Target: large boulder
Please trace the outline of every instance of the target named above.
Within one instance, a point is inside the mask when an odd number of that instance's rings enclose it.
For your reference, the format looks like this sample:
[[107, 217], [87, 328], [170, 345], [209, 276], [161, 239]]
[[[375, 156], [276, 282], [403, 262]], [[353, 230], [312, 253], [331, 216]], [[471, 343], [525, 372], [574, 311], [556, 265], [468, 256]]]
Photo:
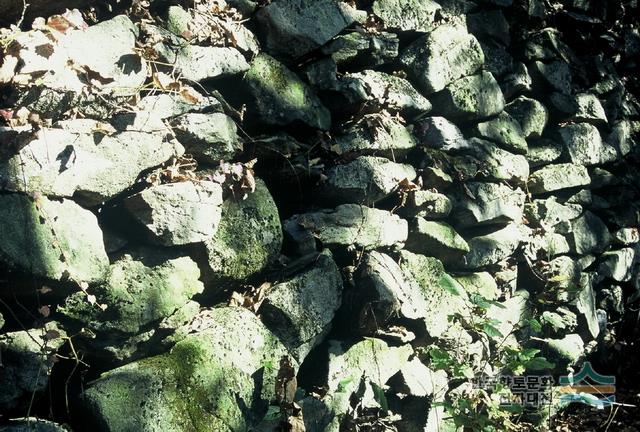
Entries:
[[488, 234], [475, 237], [469, 240], [468, 245], [470, 251], [466, 256], [466, 267], [470, 269], [478, 269], [496, 264], [512, 255], [520, 244], [523, 237], [516, 224], [511, 224], [499, 230]]
[[201, 181], [197, 182], [185, 181], [187, 182], [172, 183], [153, 186], [127, 198], [124, 202], [124, 206], [131, 215], [140, 223], [146, 227], [147, 233], [152, 241], [166, 246], [181, 245], [190, 243], [201, 242], [211, 237], [216, 233], [222, 212], [223, 192], [220, 184], [209, 181]]
[[437, 112], [448, 118], [466, 121], [481, 120], [500, 113], [504, 109], [505, 101], [501, 90], [493, 75], [489, 72], [484, 71], [478, 74], [460, 78], [452, 82], [443, 90], [432, 96], [431, 101]]
[[519, 188], [514, 189], [506, 185], [502, 184], [479, 182], [468, 182], [465, 189], [466, 193], [460, 193], [454, 205], [454, 218], [461, 227], [468, 227], [512, 222], [519, 222], [522, 218], [525, 195], [523, 191]]
[[415, 31], [428, 32], [435, 27], [436, 14], [442, 8], [439, 4], [432, 0], [376, 0], [372, 7], [372, 12], [381, 19], [387, 29], [396, 29], [402, 31]]
[[[317, 129], [328, 130], [331, 125], [331, 114], [322, 104], [311, 88], [289, 69], [273, 58], [265, 54], [259, 54], [252, 62], [249, 70], [244, 77], [244, 81], [254, 100], [254, 107], [250, 107], [263, 123], [274, 125], [285, 125], [299, 121]], [[270, 5], [276, 7], [282, 3], [278, 2]]]
[[224, 307], [202, 312], [195, 322], [192, 333], [173, 347], [168, 353], [138, 361], [107, 372], [87, 387], [82, 399], [84, 408], [100, 430], [109, 431], [140, 430], [202, 431], [211, 430], [229, 432], [248, 429], [266, 415], [269, 401], [275, 397], [275, 383], [280, 359], [288, 354], [286, 349], [252, 312], [242, 308]]
[[569, 188], [573, 188], [581, 186], [589, 185], [591, 181], [587, 168], [581, 165], [567, 163], [563, 164], [548, 165], [536, 171], [529, 177], [528, 184], [529, 191], [533, 194], [541, 194]]
[[161, 48], [156, 46], [156, 50], [160, 52], [163, 59], [175, 67], [175, 72], [179, 73], [184, 79], [195, 82], [211, 79], [226, 77], [241, 74], [249, 69], [249, 65], [240, 51], [232, 47], [203, 46], [193, 45], [188, 45], [183, 42], [183, 46], [176, 50], [172, 47], [165, 46]]
[[104, 278], [109, 262], [105, 249], [101, 230], [94, 214], [69, 200], [54, 201], [43, 196], [29, 197], [25, 195], [11, 194], [0, 196], [0, 260], [7, 264], [35, 276], [59, 281], [70, 280], [77, 282], [96, 282]]
[[153, 122], [153, 130], [141, 129], [117, 131], [109, 124], [83, 119], [78, 119], [61, 123], [62, 128], [43, 128], [34, 133], [34, 139], [25, 138], [20, 151], [7, 160], [0, 162], [0, 189], [7, 191], [34, 192], [61, 197], [75, 197], [90, 205], [98, 204], [115, 196], [134, 184], [141, 172], [165, 162], [175, 156], [181, 155], [185, 149], [174, 139], [170, 139], [170, 130], [160, 122]]
[[336, 153], [362, 152], [368, 154], [374, 154], [390, 158], [404, 155], [414, 148], [417, 144], [410, 128], [396, 119], [388, 115], [377, 113], [366, 115], [359, 121], [349, 126], [334, 138], [331, 148]]
[[441, 221], [428, 221], [423, 218], [417, 217], [411, 221], [409, 231], [410, 235], [406, 243], [406, 249], [412, 252], [438, 258], [446, 264], [455, 266], [460, 264], [464, 256], [469, 250], [469, 246], [465, 240], [457, 233], [455, 229], [446, 223]]
[[600, 218], [591, 212], [587, 211], [580, 217], [571, 222], [571, 231], [568, 235], [568, 239], [572, 252], [581, 255], [585, 255], [593, 253], [601, 253], [606, 250], [611, 242], [611, 237], [606, 225]]
[[237, 200], [231, 197], [222, 204], [222, 217], [216, 233], [209, 239], [204, 242], [205, 254], [203, 272], [203, 280], [211, 280], [223, 283], [238, 282], [258, 273], [278, 258], [282, 242], [282, 230], [277, 206], [263, 181], [257, 178], [255, 192], [249, 194], [245, 200]]
[[571, 163], [587, 166], [607, 163], [616, 159], [617, 154], [615, 148], [603, 142], [598, 129], [593, 125], [586, 123], [567, 124], [559, 129], [559, 134], [566, 151], [568, 158]]
[[484, 64], [484, 56], [480, 45], [474, 36], [468, 33], [465, 27], [459, 24], [446, 24], [441, 25], [431, 32], [412, 43], [402, 54], [400, 58], [402, 64], [409, 74], [427, 95], [442, 90], [449, 84], [460, 78], [473, 74]]
[[528, 147], [524, 134], [519, 123], [506, 112], [502, 112], [496, 117], [480, 123], [476, 124], [472, 131], [474, 135], [495, 142], [502, 147], [516, 153], [527, 153]]
[[272, 286], [260, 307], [259, 312], [265, 324], [272, 332], [276, 334], [297, 361], [302, 362], [311, 349], [321, 342], [331, 328], [332, 320], [341, 303], [343, 284], [339, 269], [329, 253], [322, 253], [313, 260], [311, 266], [300, 273], [285, 281]]
[[520, 126], [525, 138], [539, 138], [544, 131], [548, 121], [549, 116], [548, 111], [544, 105], [538, 101], [524, 96], [520, 96], [506, 105], [505, 110], [513, 118], [518, 122]]
[[231, 161], [243, 150], [243, 145], [237, 131], [237, 126], [231, 118], [221, 113], [188, 113], [174, 119], [171, 123], [172, 129], [178, 141], [185, 147], [185, 151], [191, 155], [200, 162], [216, 164], [221, 160]]

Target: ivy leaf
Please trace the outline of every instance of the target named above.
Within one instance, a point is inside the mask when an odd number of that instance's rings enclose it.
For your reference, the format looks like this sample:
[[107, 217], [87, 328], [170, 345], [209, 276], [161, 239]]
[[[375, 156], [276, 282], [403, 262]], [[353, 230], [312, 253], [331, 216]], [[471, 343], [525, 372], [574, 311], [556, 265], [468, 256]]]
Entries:
[[504, 338], [504, 335], [493, 325], [488, 323], [484, 323], [482, 326], [484, 333], [488, 336], [492, 338]]
[[440, 279], [440, 286], [447, 291], [452, 294], [458, 296], [462, 296], [463, 289], [459, 282], [456, 281], [453, 277], [446, 273], [444, 273]]
[[543, 357], [535, 357], [528, 361], [526, 364], [527, 369], [532, 370], [549, 370], [554, 368], [556, 365], [550, 362], [545, 358]]

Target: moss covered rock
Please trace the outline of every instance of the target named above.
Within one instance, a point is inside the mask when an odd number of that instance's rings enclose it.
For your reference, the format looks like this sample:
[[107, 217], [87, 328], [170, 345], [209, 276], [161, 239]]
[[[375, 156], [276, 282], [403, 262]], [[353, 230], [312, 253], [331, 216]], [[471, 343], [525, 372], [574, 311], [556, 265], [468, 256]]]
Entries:
[[282, 230], [277, 207], [272, 197], [263, 181], [258, 179], [256, 183], [256, 189], [244, 200], [237, 200], [230, 198], [222, 204], [222, 217], [216, 233], [213, 237], [204, 242], [206, 255], [206, 260], [203, 277], [207, 280], [212, 280], [222, 283], [241, 281], [261, 271], [278, 257], [282, 243]]
[[135, 362], [106, 373], [88, 386], [83, 399], [85, 406], [101, 431], [206, 431], [210, 432], [243, 431], [259, 421], [266, 413], [269, 400], [273, 398], [279, 359], [286, 354], [286, 350], [274, 335], [270, 333], [253, 313], [243, 308], [226, 307], [203, 311], [197, 319], [196, 332], [175, 345], [169, 353]]

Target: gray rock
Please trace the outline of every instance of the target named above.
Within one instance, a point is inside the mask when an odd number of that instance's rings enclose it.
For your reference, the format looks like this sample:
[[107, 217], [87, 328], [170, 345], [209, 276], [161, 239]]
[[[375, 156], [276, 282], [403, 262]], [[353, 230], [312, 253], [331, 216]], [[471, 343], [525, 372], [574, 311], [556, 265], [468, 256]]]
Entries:
[[[192, 428], [225, 431], [252, 428], [266, 413], [269, 401], [275, 398], [275, 380], [279, 369], [278, 362], [288, 351], [251, 311], [243, 308], [224, 307], [203, 311], [194, 322], [191, 334], [177, 344], [166, 354], [137, 361], [107, 372], [91, 383], [83, 393], [82, 402], [87, 413], [106, 430], [187, 430]], [[292, 365], [295, 370], [297, 365], [294, 359]]]
[[165, 48], [161, 52], [165, 61], [174, 65], [176, 71], [185, 79], [196, 82], [241, 74], [249, 69], [249, 65], [243, 55], [236, 48], [228, 47], [201, 46], [193, 45], [186, 45], [175, 51], [170, 48]]
[[524, 184], [529, 176], [529, 167], [525, 155], [516, 155], [500, 148], [488, 141], [476, 138], [471, 138], [468, 152], [479, 162], [480, 168], [484, 174], [496, 180], [512, 181], [518, 184]]
[[482, 72], [476, 75], [467, 76], [454, 81], [450, 84], [442, 91], [432, 96], [431, 101], [437, 112], [448, 118], [468, 121], [485, 119], [499, 113], [503, 110], [505, 101], [501, 90], [492, 74], [488, 72]]
[[401, 54], [400, 61], [409, 74], [418, 85], [427, 95], [441, 90], [455, 80], [472, 74], [478, 70], [484, 62], [484, 55], [478, 42], [474, 36], [468, 33], [465, 27], [459, 24], [444, 24], [414, 42]]
[[640, 241], [640, 231], [636, 228], [632, 228], [624, 227], [626, 228], [621, 228], [614, 233], [613, 234], [613, 240], [622, 245], [626, 246], [636, 244]]
[[473, 269], [477, 269], [497, 264], [504, 259], [512, 255], [518, 247], [521, 241], [522, 235], [517, 225], [511, 224], [499, 230], [486, 235], [477, 236], [469, 240], [468, 245], [470, 251], [466, 255], [466, 268]]
[[436, 15], [441, 8], [439, 4], [431, 0], [376, 0], [372, 7], [372, 12], [381, 19], [386, 29], [396, 29], [402, 31], [409, 31], [430, 32], [435, 26]]
[[271, 3], [257, 12], [256, 17], [261, 27], [265, 30], [266, 48], [273, 55], [291, 58], [296, 58], [320, 47], [330, 40], [358, 18], [357, 11], [344, 2], [333, 0], [285, 0]]
[[[330, 128], [331, 122], [331, 114], [322, 104], [311, 88], [303, 82], [290, 70], [273, 58], [265, 54], [260, 54], [254, 58], [244, 80], [254, 100], [255, 106], [255, 111], [261, 122], [274, 125], [287, 125], [297, 120], [319, 129], [326, 130]], [[308, 0], [291, 0], [291, 1], [273, 3], [262, 11], [288, 3], [294, 3]], [[318, 4], [328, 2], [324, 0]]]
[[569, 333], [574, 332], [578, 325], [576, 314], [564, 307], [559, 307], [554, 311], [543, 311], [540, 317], [540, 321], [544, 332], [549, 334], [553, 337], [557, 337]]
[[472, 130], [473, 135], [495, 142], [502, 147], [513, 152], [518, 153], [526, 154], [528, 149], [527, 142], [524, 134], [521, 128], [520, 123], [513, 118], [506, 112], [502, 112], [496, 117], [486, 121], [476, 124]]
[[635, 145], [632, 136], [632, 130], [631, 125], [628, 121], [624, 120], [615, 124], [606, 138], [607, 143], [615, 148], [620, 156], [624, 156], [630, 153], [634, 149]]
[[0, 432], [67, 432], [69, 431], [68, 427], [46, 420], [41, 419], [34, 417], [26, 417], [24, 418], [11, 419], [5, 426], [0, 426]]
[[476, 13], [467, 14], [467, 25], [471, 33], [481, 40], [491, 40], [505, 46], [510, 45], [510, 31], [509, 24], [505, 17], [503, 12], [500, 9], [482, 10]]
[[529, 177], [528, 184], [529, 192], [533, 194], [540, 194], [570, 188], [589, 185], [591, 181], [586, 167], [575, 164], [566, 163], [562, 164], [548, 165], [536, 171]]
[[571, 72], [567, 63], [563, 61], [554, 61], [547, 64], [540, 61], [536, 61], [530, 65], [530, 73], [536, 77], [540, 77], [544, 83], [553, 89], [563, 94], [570, 94], [573, 86]]
[[596, 189], [614, 186], [620, 184], [621, 180], [619, 177], [607, 170], [597, 167], [596, 167], [589, 170], [589, 174], [592, 181], [590, 187]]
[[256, 179], [256, 190], [243, 200], [237, 200], [231, 197], [222, 204], [222, 216], [218, 229], [213, 237], [204, 242], [205, 257], [202, 269], [203, 273], [203, 280], [218, 282], [216, 289], [221, 288], [222, 284], [242, 281], [251, 276], [260, 272], [268, 265], [275, 261], [279, 255], [282, 243], [282, 231], [278, 209], [264, 182], [260, 179]]
[[415, 309], [414, 316], [422, 318], [427, 332], [430, 337], [442, 337], [450, 326], [448, 316], [457, 313], [467, 316], [469, 315], [468, 304], [468, 297], [455, 280], [445, 273], [442, 263], [437, 259], [401, 250], [399, 265], [405, 280], [412, 288], [410, 292], [417, 293], [410, 298], [416, 302], [411, 305], [404, 305], [403, 309], [410, 307]]
[[513, 70], [514, 59], [504, 46], [494, 42], [490, 41], [481, 40], [480, 43], [485, 59], [485, 63], [484, 68], [491, 73], [497, 78], [501, 79]]
[[543, 104], [536, 100], [524, 96], [520, 96], [505, 106], [505, 111], [511, 115], [519, 123], [525, 138], [537, 138], [541, 137], [547, 124], [549, 116], [548, 111]]
[[179, 142], [185, 147], [185, 151], [201, 162], [216, 164], [221, 160], [230, 161], [243, 151], [243, 145], [238, 135], [235, 122], [229, 117], [222, 113], [210, 113], [206, 114], [196, 113], [188, 113], [175, 118], [171, 123], [174, 132]]
[[422, 174], [423, 183], [426, 187], [433, 188], [437, 190], [445, 190], [453, 185], [453, 178], [449, 174], [445, 172], [441, 169], [436, 167], [424, 167]]
[[573, 333], [567, 335], [563, 338], [559, 339], [541, 339], [536, 341], [535, 345], [545, 353], [545, 357], [551, 362], [555, 364], [555, 371], [561, 373], [566, 373], [567, 368], [575, 366], [581, 362], [585, 356], [585, 346], [583, 341], [578, 334]]
[[[137, 259], [129, 255], [125, 255], [111, 266], [109, 274], [104, 283], [89, 289], [89, 293], [94, 296], [94, 301], [89, 301], [86, 292], [78, 292], [68, 297], [65, 302], [58, 310], [65, 319], [78, 326], [88, 329], [98, 336], [79, 343], [89, 346], [93, 353], [119, 360], [123, 360], [136, 353], [128, 351], [128, 339], [147, 330], [151, 326], [157, 325], [160, 321], [173, 315], [188, 303], [193, 296], [203, 292], [204, 286], [199, 280], [200, 272], [195, 262], [187, 257], [171, 259], [167, 257], [154, 257], [148, 251], [143, 259]], [[105, 311], [95, 305], [106, 305]]]
[[504, 77], [501, 83], [501, 87], [505, 98], [508, 100], [521, 93], [532, 91], [532, 79], [526, 66], [522, 63], [517, 63], [514, 67], [514, 72]]
[[221, 205], [223, 201], [222, 194], [222, 187], [217, 183], [206, 181], [172, 183], [154, 186], [127, 198], [124, 202], [124, 206], [135, 219], [146, 227], [152, 240], [166, 246], [182, 245], [190, 243], [201, 242], [211, 237], [216, 233], [221, 217], [222, 212]]
[[442, 219], [447, 217], [450, 213], [452, 209], [452, 205], [451, 201], [446, 195], [429, 190], [417, 190], [408, 192], [405, 205], [401, 209], [401, 213], [408, 218], [412, 218], [418, 216], [427, 219]]
[[403, 113], [409, 115], [414, 115], [429, 112], [432, 108], [430, 102], [415, 89], [409, 81], [397, 76], [371, 70], [364, 70], [366, 71], [346, 75], [341, 81], [341, 88], [345, 93], [349, 95], [352, 101], [360, 103], [367, 102], [373, 102], [388, 106], [394, 110], [398, 110]]
[[490, 338], [496, 343], [509, 343], [510, 335], [522, 326], [530, 316], [529, 291], [519, 290], [514, 293], [512, 297], [500, 303], [503, 307], [493, 304], [487, 311], [486, 316], [495, 321], [497, 330], [504, 336], [491, 336]]
[[613, 284], [610, 288], [600, 288], [597, 297], [597, 307], [606, 311], [609, 316], [619, 317], [623, 315], [625, 311], [625, 296], [622, 287]]
[[32, 198], [24, 195], [10, 194], [0, 196], [0, 258], [5, 264], [16, 267], [35, 276], [60, 281], [70, 280], [76, 282], [97, 282], [104, 278], [109, 262], [103, 243], [102, 234], [95, 215], [69, 200], [54, 201], [42, 196]]
[[552, 196], [544, 200], [540, 199], [535, 199], [525, 205], [525, 215], [531, 226], [543, 228], [549, 230], [561, 223], [566, 224], [570, 221], [577, 218], [581, 215], [583, 210], [581, 205], [575, 204], [562, 204], [558, 203], [557, 198]]
[[572, 252], [581, 255], [585, 255], [593, 253], [600, 253], [607, 249], [611, 241], [611, 236], [606, 226], [602, 220], [591, 212], [587, 211], [582, 216], [576, 219], [571, 222], [571, 231], [568, 235], [568, 239]]
[[404, 155], [410, 150], [416, 147], [417, 143], [410, 129], [396, 119], [384, 114], [375, 113], [366, 115], [358, 122], [346, 128], [344, 132], [335, 137], [331, 148], [335, 153], [361, 152], [370, 153], [391, 158]]
[[596, 339], [600, 332], [600, 328], [596, 311], [596, 297], [594, 289], [594, 274], [582, 273], [580, 278], [580, 282], [577, 287], [578, 293], [574, 303], [577, 311], [578, 324], [577, 331], [580, 335], [583, 341], [587, 342]]
[[527, 159], [531, 168], [538, 168], [550, 164], [559, 160], [564, 149], [553, 141], [545, 139], [536, 140], [532, 145], [529, 146], [526, 156]]
[[426, 147], [440, 149], [444, 151], [455, 151], [468, 149], [470, 145], [456, 125], [445, 118], [437, 117], [428, 117], [422, 118], [416, 122], [415, 129], [419, 144]]
[[608, 123], [605, 111], [600, 101], [596, 95], [588, 93], [580, 93], [575, 96], [577, 107], [577, 111], [573, 117], [572, 120], [579, 122], [587, 122], [598, 125]]
[[361, 156], [351, 162], [342, 165], [338, 165], [328, 170], [326, 174], [327, 178], [320, 192], [323, 198], [332, 204], [354, 203], [370, 205], [385, 198], [398, 189], [398, 184], [404, 180], [413, 181], [417, 175], [412, 165], [395, 163], [385, 158], [370, 156]]
[[465, 186], [465, 193], [460, 193], [455, 202], [454, 211], [454, 219], [460, 227], [469, 227], [522, 221], [525, 193], [519, 188], [513, 189], [507, 185], [501, 184], [478, 182], [467, 182]]
[[433, 256], [441, 260], [447, 265], [455, 266], [461, 263], [463, 257], [470, 249], [466, 241], [456, 232], [454, 228], [444, 222], [438, 221], [428, 221], [422, 218], [418, 217], [411, 221], [409, 228], [410, 234], [405, 246], [408, 251], [429, 256]]
[[455, 280], [459, 283], [464, 291], [465, 292], [471, 295], [479, 295], [489, 300], [496, 300], [501, 294], [494, 277], [489, 272], [477, 272], [475, 273], [461, 274], [454, 276]]
[[575, 164], [588, 166], [607, 163], [616, 160], [616, 152], [614, 148], [602, 141], [599, 131], [595, 126], [587, 123], [577, 123], [563, 126], [559, 130], [560, 137], [568, 155], [569, 161]]
[[170, 138], [170, 131], [161, 122], [155, 130], [129, 130], [114, 132], [113, 127], [107, 124], [85, 119], [67, 121], [64, 129], [42, 128], [35, 135], [35, 139], [30, 141], [14, 156], [0, 163], [0, 188], [6, 191], [33, 192], [60, 197], [73, 197], [84, 203], [94, 205], [111, 198], [133, 185], [142, 171], [161, 164], [173, 157], [183, 154], [183, 148], [178, 142]]
[[[206, 110], [208, 112], [223, 112], [222, 104], [214, 97], [200, 95], [195, 102], [189, 98], [186, 98], [178, 94], [164, 93], [152, 94], [143, 97], [136, 107], [143, 112], [147, 112], [160, 119], [165, 119], [193, 112], [201, 112]], [[190, 88], [190, 94], [195, 96], [200, 94], [194, 89]]]
[[408, 226], [406, 221], [388, 211], [380, 210], [354, 204], [345, 204], [337, 207], [333, 210], [324, 210], [319, 212], [296, 215], [284, 222], [284, 229], [289, 238], [296, 242], [308, 245], [310, 240], [312, 244], [311, 248], [315, 248], [315, 240], [319, 241], [323, 246], [328, 248], [345, 247], [353, 245], [358, 248], [365, 248], [369, 249], [398, 246], [406, 241], [408, 233]]
[[52, 367], [54, 366], [56, 353], [66, 341], [66, 334], [55, 322], [51, 322], [34, 329], [5, 333], [0, 336], [0, 353], [2, 357], [2, 367], [0, 371], [0, 385], [3, 390], [0, 394], [0, 409], [4, 412], [17, 408], [26, 408], [29, 404], [29, 399], [36, 393], [42, 392], [47, 387]]
[[372, 68], [393, 62], [398, 57], [399, 49], [399, 39], [397, 35], [393, 33], [383, 32], [370, 33], [350, 32], [335, 37], [334, 39], [322, 47], [321, 51], [326, 55], [330, 55], [332, 60], [338, 65], [342, 67], [346, 67], [359, 66], [359, 68]]
[[638, 260], [637, 254], [635, 248], [622, 248], [624, 249], [613, 251], [608, 251], [603, 253], [600, 258], [601, 262], [598, 268], [598, 274], [615, 280], [619, 282], [625, 282], [631, 280], [635, 269], [634, 268]]
[[259, 312], [265, 324], [283, 343], [298, 362], [302, 362], [311, 349], [320, 343], [331, 328], [332, 321], [337, 310], [340, 306], [343, 286], [342, 278], [338, 268], [329, 253], [318, 255], [311, 268], [307, 269], [288, 280], [274, 285], [269, 291], [260, 307]]

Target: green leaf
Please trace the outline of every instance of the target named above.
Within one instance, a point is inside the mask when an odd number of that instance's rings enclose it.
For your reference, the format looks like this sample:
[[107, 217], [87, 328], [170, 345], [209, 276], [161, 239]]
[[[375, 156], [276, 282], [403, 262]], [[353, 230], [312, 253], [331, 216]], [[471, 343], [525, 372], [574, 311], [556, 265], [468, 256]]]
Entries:
[[373, 388], [374, 398], [378, 403], [381, 407], [384, 413], [387, 413], [389, 409], [388, 406], [388, 402], [385, 394], [383, 389], [375, 383], [371, 382], [372, 390]]
[[280, 419], [282, 415], [280, 407], [276, 406], [269, 406], [266, 414], [264, 418], [264, 420], [269, 421], [276, 421]]
[[353, 382], [353, 377], [349, 377], [347, 378], [342, 380], [338, 383], [337, 392], [344, 392], [346, 391], [346, 387], [352, 382]]
[[519, 353], [521, 357], [527, 359], [531, 359], [535, 357], [540, 351], [540, 349], [532, 348], [528, 348], [524, 349]]
[[535, 319], [529, 319], [528, 322], [528, 324], [531, 329], [534, 333], [538, 333], [542, 331], [542, 326], [540, 322]]
[[504, 335], [494, 326], [488, 323], [484, 323], [482, 326], [484, 333], [488, 336], [492, 338], [504, 338]]
[[440, 279], [440, 286], [447, 291], [452, 294], [458, 296], [462, 296], [463, 288], [460, 283], [456, 281], [453, 277], [446, 273], [444, 273]]
[[536, 357], [526, 362], [527, 369], [532, 370], [549, 370], [554, 368], [556, 365], [550, 362], [545, 358], [543, 357]]

